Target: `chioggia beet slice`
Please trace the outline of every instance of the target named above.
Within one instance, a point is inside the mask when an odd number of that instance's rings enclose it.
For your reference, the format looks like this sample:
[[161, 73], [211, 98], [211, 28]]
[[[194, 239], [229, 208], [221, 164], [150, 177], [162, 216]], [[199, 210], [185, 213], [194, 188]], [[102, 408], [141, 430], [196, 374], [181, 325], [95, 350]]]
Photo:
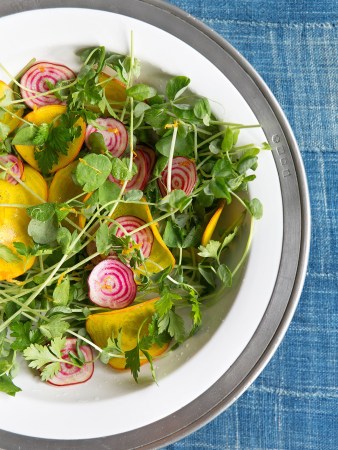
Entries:
[[[149, 227], [147, 227], [140, 230], [136, 232], [137, 233], [132, 234], [132, 238], [135, 243], [140, 246], [144, 258], [148, 258], [151, 252], [154, 239], [154, 235]], [[121, 225], [116, 232], [116, 237], [121, 237], [125, 236], [125, 232], [130, 233], [142, 226], [146, 224], [143, 220], [137, 217], [129, 215], [130, 216], [122, 216], [115, 219], [116, 222]]]
[[86, 145], [90, 148], [88, 140], [90, 135], [95, 132], [101, 133], [104, 139], [104, 142], [108, 150], [113, 156], [118, 157], [122, 155], [126, 148], [128, 143], [128, 133], [123, 123], [113, 118], [100, 118], [96, 119], [97, 128], [92, 125], [88, 125], [86, 132]]
[[[83, 383], [90, 379], [93, 374], [94, 370], [93, 356], [92, 351], [90, 347], [86, 345], [81, 345], [80, 349], [83, 354], [85, 359], [85, 363], [82, 367], [78, 367], [71, 364], [65, 363], [61, 363], [61, 367], [59, 372], [50, 379], [47, 382], [53, 385], [60, 386], [72, 385], [76, 384]], [[62, 359], [69, 359], [69, 351], [77, 355], [76, 344], [76, 338], [67, 338], [65, 346], [62, 351]]]
[[[189, 196], [192, 192], [197, 182], [197, 177], [196, 164], [191, 160], [183, 156], [173, 157], [171, 175], [171, 190], [179, 189], [183, 191]], [[167, 195], [168, 177], [168, 167], [166, 167], [162, 173], [158, 183], [162, 196]]]
[[[1, 155], [0, 158], [0, 172], [0, 178], [3, 174], [5, 180], [14, 185], [18, 184], [18, 179], [22, 179], [24, 168], [22, 161], [14, 155], [9, 154], [7, 155]], [[2, 169], [3, 166], [6, 170]]]
[[[131, 190], [144, 190], [150, 178], [154, 164], [155, 160], [155, 154], [153, 150], [146, 146], [142, 145], [137, 147], [135, 152], [136, 156], [133, 161], [137, 167], [137, 172], [131, 180], [127, 184], [125, 190], [127, 192]], [[110, 174], [109, 179], [119, 185], [121, 182], [112, 176]]]
[[131, 304], [135, 298], [137, 291], [137, 286], [134, 279], [133, 271], [119, 260], [108, 258], [97, 264], [91, 272], [88, 279], [89, 291], [89, 297], [92, 302], [104, 308], [117, 309], [123, 308]]
[[21, 78], [21, 95], [28, 107], [34, 109], [37, 107], [52, 105], [62, 104], [64, 103], [53, 94], [37, 96], [37, 93], [44, 93], [50, 90], [58, 81], [71, 80], [76, 78], [75, 74], [71, 69], [64, 65], [48, 62], [38, 62], [29, 68]]

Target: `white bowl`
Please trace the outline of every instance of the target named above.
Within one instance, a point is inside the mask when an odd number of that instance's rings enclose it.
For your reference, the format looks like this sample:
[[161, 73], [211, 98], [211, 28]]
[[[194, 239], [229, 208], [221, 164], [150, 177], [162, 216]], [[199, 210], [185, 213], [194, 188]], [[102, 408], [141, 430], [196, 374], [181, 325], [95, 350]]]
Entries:
[[78, 63], [73, 50], [87, 46], [104, 45], [109, 49], [123, 53], [129, 53], [131, 30], [134, 34], [136, 56], [144, 63], [142, 79], [161, 85], [166, 74], [190, 76], [192, 90], [211, 99], [214, 112], [223, 120], [251, 124], [259, 122], [263, 130], [251, 129], [241, 133], [242, 142], [270, 142], [274, 151], [260, 154], [257, 178], [250, 188], [250, 196], [259, 198], [264, 206], [264, 216], [256, 225], [251, 251], [245, 269], [237, 279], [233, 288], [218, 302], [206, 310], [203, 329], [184, 345], [156, 363], [159, 384], [150, 383], [149, 369], [143, 367], [140, 384], [136, 385], [128, 373], [117, 373], [97, 363], [93, 379], [82, 385], [57, 389], [43, 383], [24, 366], [15, 381], [23, 390], [14, 398], [1, 396], [2, 414], [0, 420], [0, 441], [3, 448], [46, 448], [46, 438], [49, 448], [129, 448], [163, 445], [181, 437], [202, 425], [231, 404], [258, 375], [272, 355], [283, 336], [294, 312], [303, 283], [307, 261], [309, 237], [309, 208], [305, 175], [297, 146], [289, 126], [279, 106], [264, 83], [244, 59], [227, 43], [214, 33], [178, 9], [155, 1], [95, 1], [95, 9], [84, 9], [92, 3], [88, 1], [67, 2], [81, 8], [55, 8], [63, 3], [54, 0], [12, 2], [5, 0], [0, 4], [0, 21], [1, 63], [12, 73], [17, 73], [32, 57], [64, 63], [76, 69]]

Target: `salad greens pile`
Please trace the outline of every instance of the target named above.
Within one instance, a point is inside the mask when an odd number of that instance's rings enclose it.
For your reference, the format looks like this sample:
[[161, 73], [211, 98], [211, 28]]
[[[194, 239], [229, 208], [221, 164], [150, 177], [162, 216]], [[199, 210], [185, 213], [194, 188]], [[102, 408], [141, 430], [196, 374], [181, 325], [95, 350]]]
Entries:
[[[0, 391], [13, 395], [21, 389], [13, 383], [20, 355], [47, 380], [53, 377], [64, 362], [80, 368], [85, 362], [79, 345], [88, 345], [95, 350], [95, 358], [106, 364], [113, 358], [125, 357], [126, 365], [137, 382], [143, 358], [150, 362], [154, 379], [153, 358], [148, 351], [154, 343], [160, 346], [169, 341], [173, 350], [203, 326], [203, 308], [220, 290], [231, 287], [233, 278], [243, 264], [250, 246], [251, 234], [236, 268], [227, 265], [227, 248], [235, 244], [245, 216], [257, 220], [263, 215], [260, 201], [241, 194], [248, 191], [248, 185], [255, 177], [259, 151], [269, 149], [268, 143], [237, 145], [241, 129], [260, 126], [224, 122], [214, 117], [209, 101], [189, 90], [190, 78], [176, 75], [167, 82], [165, 92], [159, 92], [151, 85], [137, 82], [142, 64], [132, 55], [120, 55], [100, 47], [81, 50], [77, 54], [83, 65], [74, 79], [50, 83], [46, 93], [32, 93], [31, 97], [49, 95], [66, 104], [66, 111], [51, 123], [34, 124], [21, 117], [25, 104], [20, 94], [20, 76], [13, 78], [10, 85], [14, 93], [12, 100], [0, 98], [0, 151], [2, 155], [16, 154], [16, 146], [35, 146], [34, 154], [41, 173], [49, 185], [53, 177], [51, 169], [81, 132], [78, 120], [97, 127], [97, 119], [102, 116], [117, 119], [126, 127], [129, 138], [128, 146], [121, 157], [115, 157], [108, 150], [101, 132], [93, 132], [89, 139], [89, 144], [82, 147], [72, 179], [82, 192], [66, 201], [58, 202], [42, 201], [34, 205], [15, 204], [11, 207], [25, 209], [30, 219], [28, 231], [32, 243], [14, 242], [12, 249], [0, 242], [0, 261], [14, 262], [35, 256], [35, 264], [19, 277], [0, 281]], [[90, 315], [109, 310], [91, 303], [88, 294], [88, 277], [98, 258], [108, 257], [113, 249], [119, 260], [134, 270], [138, 293], [134, 303], [140, 303], [150, 298], [159, 297], [146, 333], [139, 333], [135, 347], [125, 351], [121, 343], [124, 330], [108, 339], [106, 347], [100, 347], [92, 341], [86, 329], [86, 320]], [[148, 205], [153, 221], [177, 263], [153, 272], [142, 269], [145, 259], [139, 247], [133, 244], [132, 233], [117, 238], [112, 214], [123, 204]], [[166, 195], [162, 195], [158, 182], [166, 168], [170, 181], [174, 157], [186, 157], [196, 165], [197, 182], [190, 194], [167, 185]], [[241, 204], [242, 212], [227, 229], [222, 230], [221, 238], [202, 243], [203, 235], [215, 210], [234, 201]], [[139, 143], [154, 149], [156, 160], [150, 178], [144, 189], [125, 189], [138, 171], [134, 159]], [[125, 87], [126, 99], [122, 101], [108, 99], [105, 87], [114, 77]], [[77, 338], [77, 352], [70, 353], [66, 361], [62, 352], [67, 337]], [[20, 118], [21, 126], [12, 132], [2, 119], [5, 114]], [[12, 206], [2, 203], [0, 195], [0, 211]], [[4, 174], [9, 169], [0, 162], [0, 168]], [[88, 252], [89, 244], [94, 244], [94, 251]], [[110, 74], [100, 79], [103, 71]], [[110, 176], [119, 181], [111, 183]]]

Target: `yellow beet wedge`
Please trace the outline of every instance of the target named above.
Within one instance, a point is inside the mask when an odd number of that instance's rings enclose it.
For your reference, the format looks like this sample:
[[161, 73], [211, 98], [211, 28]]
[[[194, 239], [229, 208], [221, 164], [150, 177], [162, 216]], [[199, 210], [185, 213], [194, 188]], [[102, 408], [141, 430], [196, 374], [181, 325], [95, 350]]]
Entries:
[[[81, 127], [81, 135], [73, 140], [68, 146], [68, 154], [60, 154], [58, 163], [54, 164], [50, 172], [54, 172], [66, 166], [76, 158], [83, 144], [85, 136], [86, 128], [85, 123], [81, 117], [74, 125]], [[61, 105], [51, 105], [49, 106], [44, 106], [36, 109], [27, 114], [24, 118], [27, 121], [39, 125], [46, 123], [50, 123], [62, 114], [66, 112], [66, 107]], [[25, 161], [37, 170], [40, 170], [37, 160], [35, 158], [34, 153], [35, 147], [31, 145], [16, 145], [16, 149]]]
[[[29, 166], [25, 164], [22, 180], [23, 184], [18, 184], [14, 185], [4, 180], [0, 180], [0, 204], [13, 205], [35, 205], [47, 200], [47, 185], [41, 174]], [[0, 244], [6, 246], [15, 253], [14, 242], [21, 242], [27, 245], [32, 245], [32, 241], [27, 233], [27, 229], [30, 219], [26, 212], [25, 208], [5, 206], [0, 206]], [[23, 274], [33, 265], [35, 258], [33, 257], [28, 258], [18, 255], [18, 261], [8, 262], [0, 258], [0, 281], [13, 279]]]
[[62, 203], [67, 201], [83, 192], [81, 186], [74, 183], [72, 175], [76, 168], [78, 161], [74, 161], [62, 169], [61, 169], [56, 172], [53, 178], [49, 190], [48, 202]]
[[[13, 116], [9, 113], [14, 112], [13, 107], [9, 104], [14, 98], [14, 94], [11, 88], [7, 84], [0, 80], [0, 106], [5, 107], [11, 112], [0, 111], [0, 122], [6, 125], [10, 128], [9, 133], [11, 133], [19, 124], [21, 120]], [[19, 109], [15, 111], [16, 116], [22, 117], [24, 109]]]
[[223, 210], [225, 205], [225, 201], [221, 201], [217, 209], [211, 218], [205, 229], [205, 230], [202, 236], [201, 243], [205, 247], [211, 239]]
[[[107, 344], [108, 338], [112, 338], [117, 337], [120, 329], [122, 329], [121, 342], [121, 346], [123, 351], [131, 350], [136, 346], [138, 334], [141, 326], [140, 338], [147, 333], [148, 326], [155, 311], [155, 305], [157, 298], [122, 309], [104, 313], [100, 313], [88, 316], [86, 324], [86, 328], [94, 343], [103, 349]], [[162, 346], [152, 345], [148, 351], [152, 357], [157, 356], [165, 352], [169, 344], [167, 343]], [[124, 358], [113, 358], [108, 362], [114, 369], [125, 369], [126, 359]], [[141, 359], [141, 364], [145, 363], [147, 359]]]

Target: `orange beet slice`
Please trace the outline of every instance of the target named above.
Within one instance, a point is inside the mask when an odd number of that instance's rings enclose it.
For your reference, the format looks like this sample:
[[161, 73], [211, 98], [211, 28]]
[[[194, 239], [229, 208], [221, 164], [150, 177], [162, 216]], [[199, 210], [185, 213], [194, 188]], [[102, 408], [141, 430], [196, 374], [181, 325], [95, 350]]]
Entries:
[[[0, 106], [6, 107], [9, 111], [14, 112], [13, 106], [7, 104], [14, 99], [14, 94], [11, 88], [7, 84], [0, 80]], [[3, 124], [7, 125], [10, 129], [10, 133], [19, 125], [20, 121], [18, 118], [13, 116], [9, 113], [0, 110], [0, 120]], [[19, 109], [14, 113], [20, 117], [23, 115], [23, 109]]]
[[[140, 327], [142, 326], [140, 337], [146, 334], [152, 316], [155, 312], [155, 304], [158, 298], [157, 298], [122, 309], [109, 312], [95, 314], [88, 316], [86, 323], [86, 328], [94, 343], [102, 348], [106, 347], [109, 338], [118, 336], [119, 329], [122, 329], [121, 342], [121, 346], [124, 351], [130, 350], [136, 346], [137, 342], [137, 337]], [[148, 351], [153, 357], [164, 353], [169, 344], [167, 343], [162, 346], [152, 345]], [[124, 369], [126, 362], [125, 358], [111, 358], [109, 364], [116, 369]], [[146, 359], [141, 359], [141, 364], [147, 363]]]
[[[82, 118], [79, 118], [75, 125], [81, 127], [81, 135], [68, 145], [68, 152], [66, 155], [60, 154], [58, 163], [53, 166], [50, 172], [54, 172], [66, 166], [76, 158], [83, 144], [85, 136], [86, 126]], [[24, 119], [37, 125], [41, 125], [43, 123], [50, 123], [60, 115], [66, 112], [66, 107], [62, 105], [50, 105], [48, 106], [44, 106], [33, 111], [26, 115]], [[40, 170], [38, 163], [34, 155], [35, 146], [20, 145], [16, 145], [16, 149], [25, 161], [37, 170]]]
[[[0, 204], [14, 204], [33, 205], [38, 204], [47, 199], [47, 185], [41, 174], [29, 166], [25, 164], [22, 180], [30, 190], [37, 194], [38, 198], [20, 184], [14, 185], [4, 180], [0, 180]], [[30, 219], [26, 212], [25, 208], [7, 207], [0, 207], [0, 244], [7, 246], [9, 249], [16, 253], [13, 242], [21, 242], [27, 245], [32, 245], [32, 241], [27, 232], [27, 229]], [[28, 258], [18, 255], [20, 260], [16, 262], [7, 262], [0, 258], [0, 280], [9, 280], [17, 277], [23, 274], [33, 265], [35, 258], [33, 257]]]

